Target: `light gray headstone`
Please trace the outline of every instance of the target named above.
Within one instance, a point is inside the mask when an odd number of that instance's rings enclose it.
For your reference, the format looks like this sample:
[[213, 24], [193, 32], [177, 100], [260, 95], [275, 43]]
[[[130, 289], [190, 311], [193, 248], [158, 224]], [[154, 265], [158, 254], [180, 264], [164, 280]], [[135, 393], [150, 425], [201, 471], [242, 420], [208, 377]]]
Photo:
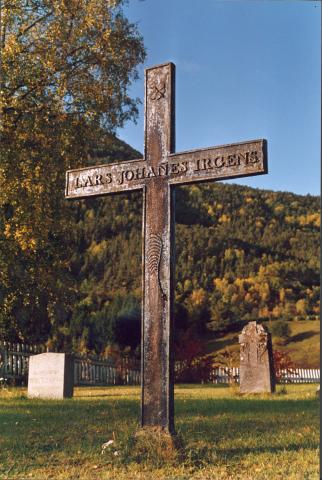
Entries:
[[244, 328], [239, 336], [240, 350], [240, 393], [272, 393], [275, 389], [275, 379], [273, 366], [273, 362], [271, 338], [269, 332], [265, 329], [263, 325], [258, 324], [254, 321], [247, 324]]
[[61, 399], [73, 396], [73, 388], [74, 378], [73, 380], [74, 366], [73, 358], [71, 355], [62, 353], [50, 353], [52, 352], [31, 356], [29, 360], [28, 389], [28, 397], [55, 399]]

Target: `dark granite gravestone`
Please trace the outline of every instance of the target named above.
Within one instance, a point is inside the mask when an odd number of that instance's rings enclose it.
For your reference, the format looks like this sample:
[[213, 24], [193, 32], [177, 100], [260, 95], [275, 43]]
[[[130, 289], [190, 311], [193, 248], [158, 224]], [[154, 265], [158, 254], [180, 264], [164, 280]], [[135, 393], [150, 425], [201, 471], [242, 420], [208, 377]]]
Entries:
[[74, 376], [74, 363], [72, 355], [61, 353], [43, 353], [41, 354], [31, 356], [29, 360], [28, 387], [28, 397], [51, 399], [61, 399], [71, 397], [73, 396]]
[[141, 380], [142, 384], [141, 423], [142, 427], [160, 428], [170, 433], [174, 433], [174, 405], [172, 337], [175, 257], [174, 253], [175, 221], [175, 186], [262, 174], [267, 173], [267, 142], [263, 139], [201, 149], [175, 153], [175, 66], [171, 63], [145, 69], [145, 135], [144, 158], [130, 161], [82, 168], [68, 171], [66, 175], [66, 199], [78, 199], [139, 190], [143, 192], [143, 275]]
[[254, 321], [248, 323], [243, 329], [241, 335], [239, 335], [240, 351], [240, 393], [271, 393], [275, 391], [275, 378], [273, 364], [271, 337], [269, 332], [261, 325]]

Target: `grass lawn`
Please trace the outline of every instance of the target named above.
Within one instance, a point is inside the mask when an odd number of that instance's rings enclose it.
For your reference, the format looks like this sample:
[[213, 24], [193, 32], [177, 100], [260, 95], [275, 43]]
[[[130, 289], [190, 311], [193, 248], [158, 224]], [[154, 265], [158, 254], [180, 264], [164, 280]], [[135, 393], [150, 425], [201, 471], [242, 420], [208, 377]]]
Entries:
[[[140, 403], [140, 388], [133, 387], [76, 388], [74, 398], [61, 401], [28, 400], [24, 389], [14, 388], [0, 391], [0, 479], [103, 480], [107, 479], [146, 480], [164, 479], [178, 480], [279, 479], [319, 479], [319, 402], [315, 394], [317, 385], [287, 385], [287, 393], [281, 393], [282, 386], [278, 386], [276, 395], [240, 396], [234, 387], [192, 385], [175, 387], [176, 428], [184, 444], [177, 458], [165, 460], [157, 455], [157, 444], [140, 455], [133, 439], [139, 421]], [[102, 450], [102, 445], [111, 439], [115, 442]]]

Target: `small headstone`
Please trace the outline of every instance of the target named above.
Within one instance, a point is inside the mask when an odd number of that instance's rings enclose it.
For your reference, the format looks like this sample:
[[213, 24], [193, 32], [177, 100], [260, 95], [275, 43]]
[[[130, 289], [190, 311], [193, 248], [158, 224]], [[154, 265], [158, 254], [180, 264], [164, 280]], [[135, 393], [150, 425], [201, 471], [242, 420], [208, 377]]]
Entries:
[[254, 321], [247, 324], [243, 329], [241, 335], [239, 335], [240, 351], [240, 393], [271, 393], [275, 391], [275, 377], [274, 373], [272, 349], [271, 337], [268, 331], [262, 325], [258, 324]]
[[72, 355], [61, 353], [43, 353], [41, 354], [31, 356], [29, 360], [28, 389], [28, 397], [52, 399], [61, 399], [71, 397], [73, 396], [74, 376], [74, 364]]

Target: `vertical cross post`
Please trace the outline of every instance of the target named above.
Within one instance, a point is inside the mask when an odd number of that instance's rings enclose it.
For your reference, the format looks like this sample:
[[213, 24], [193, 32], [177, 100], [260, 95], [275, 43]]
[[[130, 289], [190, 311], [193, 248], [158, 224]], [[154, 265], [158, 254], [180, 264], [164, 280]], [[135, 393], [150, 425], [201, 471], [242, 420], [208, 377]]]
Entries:
[[168, 182], [166, 176], [159, 175], [160, 169], [164, 168], [169, 154], [174, 152], [175, 144], [175, 134], [174, 130], [175, 112], [174, 98], [175, 66], [171, 63], [145, 70], [145, 157], [150, 178], [144, 189], [143, 254], [143, 289], [142, 360], [142, 410], [141, 421], [143, 427], [154, 426], [161, 427], [170, 432], [174, 431], [173, 398], [173, 367], [171, 342], [172, 328], [174, 281], [174, 190]]

